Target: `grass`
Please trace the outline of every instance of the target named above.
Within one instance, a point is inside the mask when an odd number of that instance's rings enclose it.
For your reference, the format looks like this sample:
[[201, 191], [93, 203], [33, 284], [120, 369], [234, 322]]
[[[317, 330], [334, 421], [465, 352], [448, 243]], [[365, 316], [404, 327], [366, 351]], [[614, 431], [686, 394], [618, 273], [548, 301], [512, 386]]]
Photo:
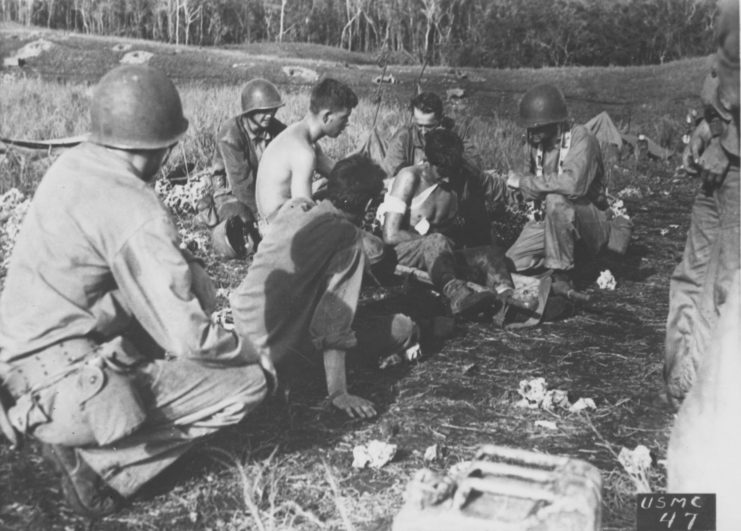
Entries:
[[[593, 284], [586, 285], [594, 300], [571, 318], [523, 331], [504, 331], [486, 322], [457, 323], [454, 338], [426, 346], [427, 359], [415, 365], [382, 371], [360, 364], [353, 365], [350, 381], [353, 391], [376, 402], [381, 416], [373, 421], [348, 421], [325, 403], [321, 367], [303, 366], [286, 379], [288, 392], [269, 400], [241, 425], [224, 431], [158, 478], [120, 514], [93, 524], [71, 514], [63, 505], [59, 491], [33, 444], [16, 454], [0, 444], [0, 525], [12, 529], [228, 529], [386, 529], [403, 502], [404, 485], [422, 465], [442, 470], [473, 455], [478, 445], [490, 442], [585, 459], [601, 469], [603, 478], [603, 521], [606, 529], [632, 529], [634, 485], [614, 458], [622, 446], [648, 445], [657, 458], [665, 457], [671, 414], [660, 404], [661, 358], [669, 274], [680, 258], [695, 183], [674, 178], [672, 164], [615, 158], [610, 169], [612, 192], [632, 185], [643, 195], [625, 201], [635, 225], [631, 247], [624, 258], [605, 257], [598, 267], [611, 269], [619, 283], [615, 292], [599, 292]], [[521, 132], [512, 119], [518, 96], [535, 82], [550, 80], [564, 85], [574, 117], [583, 121], [606, 107], [619, 124], [672, 144], [701, 78], [703, 59], [693, 59], [662, 66], [633, 69], [554, 69], [507, 71], [469, 70], [468, 99], [447, 109], [468, 132], [487, 168], [505, 171], [520, 148]], [[41, 139], [75, 135], [87, 131], [88, 82], [118, 59], [110, 50], [116, 39], [71, 36], [39, 31], [64, 51], [35, 61], [25, 76], [0, 79], [0, 136]], [[218, 126], [237, 111], [244, 70], [236, 76], [233, 62], [253, 61], [249, 75], [276, 75], [288, 103], [277, 115], [288, 123], [301, 117], [308, 104], [305, 86], [280, 77], [279, 67], [294, 60], [283, 57], [267, 60], [249, 57], [238, 50], [208, 51], [137, 42], [159, 52], [158, 62], [176, 76], [191, 128], [164, 173], [172, 172], [186, 160], [196, 171], [209, 167]], [[344, 135], [322, 144], [336, 158], [362, 146], [375, 111], [371, 98], [377, 88], [369, 81], [379, 70], [367, 64], [339, 66], [317, 61], [313, 68], [350, 80], [362, 98]], [[599, 407], [588, 416], [516, 408], [518, 381], [538, 376], [546, 377], [550, 387], [568, 390], [572, 398], [593, 397]], [[30, 155], [15, 150], [0, 159], [0, 193], [14, 186], [30, 194], [56, 155]], [[383, 139], [407, 120], [406, 106], [418, 69], [398, 66], [392, 71], [403, 82], [385, 88], [377, 125]], [[379, 306], [426, 320], [440, 311], [440, 300], [415, 285], [375, 291], [388, 297]], [[352, 470], [352, 448], [375, 437], [399, 444], [398, 458], [380, 470]], [[213, 260], [207, 241], [199, 251], [218, 287], [228, 291], [242, 281], [247, 265]], [[446, 69], [427, 69], [424, 87], [442, 91], [457, 83]], [[447, 448], [444, 459], [431, 465], [423, 460], [424, 449], [435, 442]], [[17, 48], [34, 37], [20, 31], [14, 40], [0, 29], [0, 40]], [[654, 465], [648, 477], [654, 490], [664, 488], [664, 469]], [[555, 420], [559, 430], [550, 432], [534, 425], [537, 420]], [[190, 214], [181, 214], [177, 221], [186, 231], [194, 231]], [[81, 76], [56, 75], [71, 72], [81, 67]]]

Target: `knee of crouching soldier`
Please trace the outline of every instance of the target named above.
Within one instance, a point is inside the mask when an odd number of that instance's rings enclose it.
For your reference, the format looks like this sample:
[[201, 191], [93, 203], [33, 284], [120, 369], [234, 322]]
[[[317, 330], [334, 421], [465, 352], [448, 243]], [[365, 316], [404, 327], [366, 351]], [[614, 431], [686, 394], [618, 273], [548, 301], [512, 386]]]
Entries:
[[268, 393], [268, 387], [266, 378], [261, 368], [257, 365], [250, 365], [238, 369], [242, 376], [238, 384], [231, 389], [227, 403], [220, 413], [221, 419], [225, 424], [235, 424], [239, 422], [259, 405], [266, 397]]

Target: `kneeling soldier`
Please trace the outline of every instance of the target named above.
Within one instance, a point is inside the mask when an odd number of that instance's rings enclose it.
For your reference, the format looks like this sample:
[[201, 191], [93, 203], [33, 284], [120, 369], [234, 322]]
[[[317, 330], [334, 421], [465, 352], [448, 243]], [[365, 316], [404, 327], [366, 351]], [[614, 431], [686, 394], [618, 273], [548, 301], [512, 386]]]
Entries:
[[178, 232], [168, 211], [156, 195], [151, 182], [188, 127], [177, 90], [168, 78], [151, 67], [133, 65], [116, 68], [101, 79], [91, 98], [91, 140], [65, 153], [52, 165], [36, 191], [16, 243], [0, 303], [0, 377], [14, 404], [6, 412], [15, 430], [42, 441], [44, 453], [61, 473], [63, 494], [73, 510], [94, 518], [115, 512], [125, 500], [189, 449], [195, 440], [236, 423], [259, 404], [266, 394], [266, 379], [253, 346], [211, 322], [209, 316], [215, 305], [215, 290], [200, 263], [179, 248]]

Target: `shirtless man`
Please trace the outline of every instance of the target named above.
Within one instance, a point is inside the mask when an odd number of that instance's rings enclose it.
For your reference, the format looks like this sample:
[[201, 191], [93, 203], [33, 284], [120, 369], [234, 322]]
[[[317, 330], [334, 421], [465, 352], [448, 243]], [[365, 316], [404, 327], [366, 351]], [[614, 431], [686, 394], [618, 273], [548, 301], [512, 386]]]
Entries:
[[303, 120], [288, 127], [267, 146], [259, 165], [256, 182], [256, 199], [261, 230], [266, 226], [284, 203], [290, 199], [299, 197], [312, 198], [312, 179], [315, 170], [324, 175], [328, 175], [334, 164], [330, 158], [323, 154], [317, 142], [324, 137], [336, 138], [346, 127], [352, 110], [358, 103], [357, 96], [348, 86], [334, 79], [325, 78], [312, 89], [309, 111]]
[[464, 281], [462, 271], [475, 274], [477, 280], [505, 298], [513, 292], [514, 284], [504, 262], [504, 255], [493, 243], [483, 198], [481, 177], [470, 173], [462, 163], [463, 147], [461, 139], [454, 132], [444, 129], [435, 129], [425, 135], [425, 154], [428, 161], [400, 170], [381, 208], [385, 214], [383, 233], [385, 243], [394, 246], [399, 264], [424, 269], [428, 272], [435, 287], [449, 299], [451, 313], [456, 314], [483, 308], [493, 303], [491, 293], [473, 291]]

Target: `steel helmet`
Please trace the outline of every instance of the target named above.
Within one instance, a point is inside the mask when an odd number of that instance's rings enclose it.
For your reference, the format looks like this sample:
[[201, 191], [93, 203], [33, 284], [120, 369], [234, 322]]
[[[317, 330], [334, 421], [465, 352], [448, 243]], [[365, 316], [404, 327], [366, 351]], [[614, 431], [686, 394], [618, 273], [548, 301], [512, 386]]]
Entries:
[[523, 97], [520, 103], [519, 111], [521, 124], [527, 128], [532, 128], [554, 123], [558, 123], [566, 121], [569, 117], [564, 95], [557, 87], [549, 84], [543, 84], [534, 87], [527, 92]]
[[180, 97], [173, 83], [160, 71], [148, 66], [140, 65], [125, 65], [114, 69], [103, 76], [93, 91], [91, 107], [91, 142], [120, 149], [158, 149], [170, 146], [178, 141], [188, 129], [188, 121], [183, 114]]
[[256, 111], [263, 111], [276, 109], [284, 105], [280, 93], [274, 84], [267, 80], [262, 78], [257, 78], [246, 83], [242, 90], [241, 97], [241, 101], [242, 113], [245, 114]]

